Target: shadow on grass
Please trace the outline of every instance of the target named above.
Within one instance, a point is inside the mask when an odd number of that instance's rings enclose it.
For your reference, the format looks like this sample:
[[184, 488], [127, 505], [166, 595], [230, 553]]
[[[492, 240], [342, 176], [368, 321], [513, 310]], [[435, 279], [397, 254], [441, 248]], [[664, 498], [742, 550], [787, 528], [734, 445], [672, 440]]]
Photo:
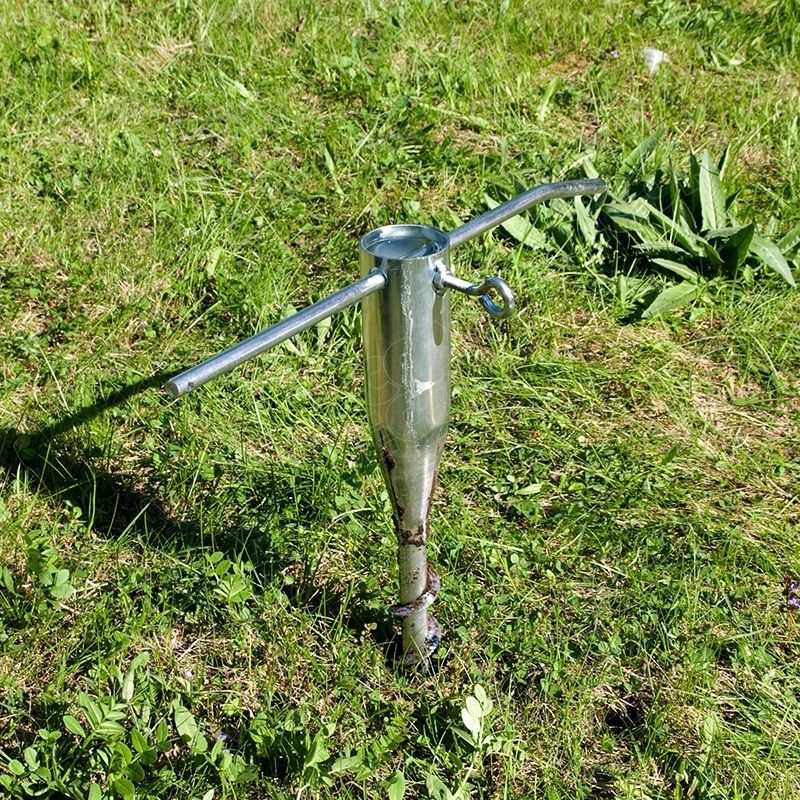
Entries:
[[341, 620], [341, 625], [357, 635], [366, 635], [373, 645], [381, 649], [387, 666], [395, 665], [402, 655], [400, 646], [401, 641], [389, 616], [385, 611], [376, 611], [374, 592], [362, 584], [355, 585], [355, 594], [351, 594], [332, 585], [318, 582], [313, 574], [295, 584], [283, 589], [292, 606], [315, 616], [330, 620]]
[[197, 544], [197, 524], [178, 521], [168, 513], [156, 494], [135, 486], [130, 477], [97, 468], [88, 448], [62, 447], [59, 438], [140, 393], [160, 386], [170, 374], [159, 373], [123, 387], [48, 426], [29, 432], [10, 428], [0, 429], [0, 467], [7, 482], [23, 477], [31, 491], [68, 501], [82, 509], [91, 508], [95, 528], [106, 530], [108, 535], [119, 535], [130, 529], [140, 520], [146, 520], [145, 530], [161, 531], [163, 537], [182, 547]]
[[[132, 397], [146, 391], [159, 388], [173, 373], [161, 372], [122, 387], [50, 425], [27, 433], [10, 427], [0, 430], [0, 483], [24, 479], [29, 489], [37, 493], [69, 502], [81, 509], [91, 509], [93, 529], [110, 538], [122, 536], [135, 528], [138, 539], [148, 546], [179, 551], [209, 546], [198, 518], [180, 519], [168, 510], [157, 488], [137, 485], [133, 477], [96, 467], [97, 458], [79, 438], [66, 444], [61, 438], [105, 412], [123, 404]], [[291, 604], [297, 608], [329, 620], [338, 620], [342, 626], [359, 635], [367, 631], [373, 642], [383, 650], [387, 663], [391, 665], [397, 655], [397, 640], [387, 614], [374, 610], [375, 600], [367, 586], [356, 586], [355, 594], [345, 593], [339, 586], [320, 581], [315, 570], [306, 564], [300, 580], [284, 589]], [[297, 562], [281, 556], [270, 535], [261, 530], [253, 537], [253, 517], [263, 514], [273, 518], [284, 518], [297, 512], [293, 499], [297, 475], [282, 480], [273, 475], [268, 483], [254, 488], [254, 496], [259, 497], [258, 508], [243, 508], [239, 521], [214, 539], [214, 547], [230, 557], [240, 558], [243, 550], [252, 549], [257, 576], [263, 581], [270, 581], [288, 567], [297, 567]]]

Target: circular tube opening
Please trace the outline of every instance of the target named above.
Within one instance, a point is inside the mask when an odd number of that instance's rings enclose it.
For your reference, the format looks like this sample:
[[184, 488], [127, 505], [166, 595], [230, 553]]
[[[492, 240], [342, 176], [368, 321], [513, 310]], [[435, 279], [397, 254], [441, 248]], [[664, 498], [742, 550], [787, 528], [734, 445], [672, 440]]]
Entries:
[[360, 242], [361, 248], [375, 258], [390, 260], [407, 260], [427, 257], [446, 250], [449, 244], [447, 235], [438, 229], [423, 225], [402, 224], [385, 226], [376, 229], [363, 236]]

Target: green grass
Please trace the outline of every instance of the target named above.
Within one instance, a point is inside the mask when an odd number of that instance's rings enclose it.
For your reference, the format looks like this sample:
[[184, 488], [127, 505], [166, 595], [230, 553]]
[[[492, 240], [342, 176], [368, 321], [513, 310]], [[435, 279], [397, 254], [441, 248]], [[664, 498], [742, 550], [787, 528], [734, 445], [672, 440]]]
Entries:
[[[356, 275], [357, 236], [388, 222], [426, 222], [447, 228], [482, 211], [490, 187], [580, 175], [575, 162], [590, 151], [601, 174], [612, 177], [628, 150], [659, 127], [677, 162], [695, 150], [732, 148], [727, 180], [738, 189], [737, 217], [786, 231], [800, 221], [800, 11], [796, 2], [507, 2], [307, 3], [0, 0], [0, 560], [0, 790], [9, 796], [211, 798], [366, 797], [459, 797], [490, 798], [795, 798], [800, 789], [798, 627], [783, 598], [783, 576], [800, 573], [797, 490], [800, 473], [800, 301], [776, 276], [763, 274], [752, 284], [724, 283], [694, 311], [625, 325], [627, 309], [606, 278], [560, 256], [531, 252], [498, 232], [458, 252], [453, 269], [464, 278], [500, 273], [517, 291], [519, 314], [498, 326], [466, 298], [454, 298], [453, 416], [432, 523], [431, 550], [444, 584], [436, 610], [446, 637], [433, 675], [405, 675], [392, 665], [395, 547], [386, 495], [373, 461], [362, 398], [358, 315], [353, 309], [176, 403], [158, 389], [162, 379], [343, 285]], [[672, 62], [651, 78], [637, 56], [643, 45], [667, 50]], [[484, 715], [470, 735], [460, 714], [471, 694]], [[553, 77], [559, 88], [542, 108]]]

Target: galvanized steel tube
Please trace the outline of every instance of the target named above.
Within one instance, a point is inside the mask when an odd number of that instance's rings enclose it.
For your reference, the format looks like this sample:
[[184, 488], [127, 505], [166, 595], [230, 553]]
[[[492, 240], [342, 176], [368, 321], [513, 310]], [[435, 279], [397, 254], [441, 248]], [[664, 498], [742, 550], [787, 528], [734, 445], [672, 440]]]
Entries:
[[545, 201], [582, 195], [595, 195], [607, 189], [605, 182], [598, 179], [585, 179], [541, 185], [533, 188], [471, 220], [447, 234], [451, 249], [468, 241], [537, 204]]
[[450, 403], [450, 316], [449, 293], [437, 292], [433, 284], [435, 273], [448, 270], [448, 238], [442, 231], [419, 225], [396, 225], [375, 229], [360, 241], [360, 262], [362, 275], [378, 268], [386, 277], [385, 289], [364, 299], [362, 306], [367, 412], [383, 475], [391, 496], [399, 548], [400, 602], [392, 612], [402, 618], [404, 662], [408, 665], [425, 665], [439, 643], [439, 626], [427, 608], [438, 590], [438, 578], [429, 567], [426, 549], [430, 508], [449, 421]]
[[343, 309], [357, 302], [382, 288], [387, 280], [380, 272], [373, 272], [348, 285], [342, 289], [263, 331], [189, 369], [167, 381], [164, 386], [172, 398], [178, 398], [214, 378], [226, 373], [239, 365]]

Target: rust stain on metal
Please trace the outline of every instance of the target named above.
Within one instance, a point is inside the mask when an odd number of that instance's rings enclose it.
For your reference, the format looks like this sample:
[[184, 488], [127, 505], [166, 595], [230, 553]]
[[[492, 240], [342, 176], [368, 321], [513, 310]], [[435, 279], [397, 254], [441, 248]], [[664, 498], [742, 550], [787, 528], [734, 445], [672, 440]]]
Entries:
[[405, 510], [403, 506], [399, 502], [394, 488], [392, 485], [392, 491], [395, 509], [396, 510], [395, 519], [395, 524], [399, 535], [400, 531], [402, 530], [402, 526]]
[[384, 446], [382, 449], [382, 454], [384, 462], [389, 473], [393, 471], [396, 465], [396, 460], [393, 454]]
[[404, 507], [399, 501], [396, 489], [391, 478], [391, 474], [396, 466], [396, 458], [386, 446], [383, 433], [379, 433], [381, 445], [381, 453], [386, 470], [387, 478], [386, 482], [392, 494], [393, 505], [395, 513], [393, 514], [396, 530], [399, 536], [402, 529], [402, 524], [405, 511]]
[[401, 545], [425, 546], [427, 537], [427, 525], [421, 524], [414, 530], [409, 530], [398, 526], [398, 538]]

